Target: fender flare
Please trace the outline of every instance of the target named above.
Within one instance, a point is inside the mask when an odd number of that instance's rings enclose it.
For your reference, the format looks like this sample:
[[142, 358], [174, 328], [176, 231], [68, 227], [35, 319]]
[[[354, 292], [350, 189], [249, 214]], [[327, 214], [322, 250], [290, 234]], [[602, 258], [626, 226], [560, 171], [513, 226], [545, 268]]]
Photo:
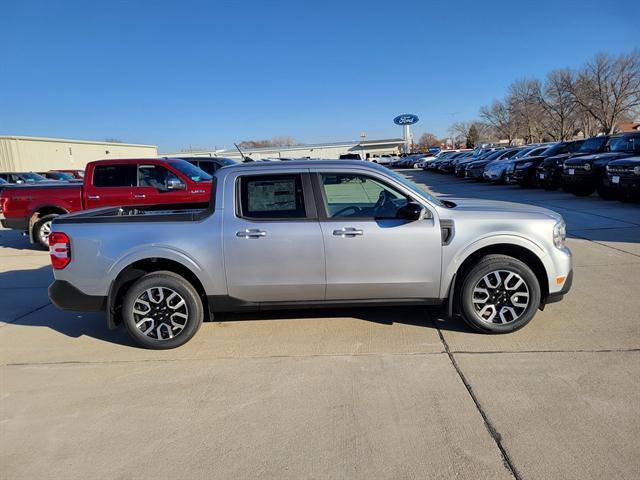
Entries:
[[499, 245], [509, 245], [524, 248], [536, 255], [545, 268], [548, 273], [547, 259], [548, 255], [542, 247], [528, 238], [512, 233], [499, 233], [485, 236], [470, 243], [459, 249], [445, 271], [444, 268], [442, 273], [441, 292], [441, 298], [447, 298], [452, 297], [454, 293], [455, 281], [460, 268], [464, 262], [473, 254], [484, 248]]
[[188, 269], [200, 282], [203, 286], [207, 284], [203, 279], [211, 280], [204, 269], [192, 258], [187, 253], [172, 247], [156, 245], [145, 245], [128, 252], [114, 262], [107, 272], [108, 277], [111, 279], [109, 283], [106, 308], [107, 323], [108, 329], [113, 329], [117, 327], [114, 316], [115, 289], [118, 279], [124, 271], [136, 262], [153, 258], [172, 261], [177, 263]]

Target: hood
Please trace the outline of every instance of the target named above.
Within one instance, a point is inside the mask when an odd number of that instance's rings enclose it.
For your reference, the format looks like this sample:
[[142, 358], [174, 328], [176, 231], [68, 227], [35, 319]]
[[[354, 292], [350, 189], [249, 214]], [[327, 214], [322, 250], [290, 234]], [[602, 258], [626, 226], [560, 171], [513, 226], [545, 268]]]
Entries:
[[614, 167], [633, 167], [640, 166], [640, 156], [635, 156], [633, 157], [616, 160], [609, 163], [609, 166]]
[[539, 156], [532, 156], [530, 157], [525, 157], [513, 160], [511, 160], [511, 163], [513, 163], [517, 165], [522, 164], [528, 162], [534, 162], [542, 160], [547, 157]]
[[548, 209], [531, 205], [511, 202], [487, 200], [472, 198], [446, 198], [457, 205], [452, 210], [458, 212], [475, 212], [515, 214], [519, 215], [526, 214], [543, 215], [556, 220], [561, 220], [562, 216], [558, 213]]
[[588, 162], [607, 162], [619, 159], [633, 156], [633, 153], [629, 152], [606, 152], [602, 153], [580, 156], [575, 158], [571, 158], [565, 161], [565, 166], [579, 166], [583, 165]]

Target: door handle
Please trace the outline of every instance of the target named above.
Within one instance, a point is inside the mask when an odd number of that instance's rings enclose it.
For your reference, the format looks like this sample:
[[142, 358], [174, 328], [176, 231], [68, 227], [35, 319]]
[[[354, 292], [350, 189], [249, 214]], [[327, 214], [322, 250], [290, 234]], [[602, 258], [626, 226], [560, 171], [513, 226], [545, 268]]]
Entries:
[[344, 227], [339, 229], [333, 230], [333, 235], [335, 236], [339, 236], [344, 238], [349, 237], [362, 236], [364, 232], [362, 229], [358, 229], [351, 227]]
[[134, 197], [135, 198], [141, 199], [146, 198], [146, 195], [144, 194], [135, 194]]
[[257, 238], [264, 237], [268, 234], [266, 233], [268, 232], [257, 229], [247, 229], [245, 230], [236, 232], [236, 236], [238, 237], [245, 238]]
[[98, 195], [88, 195], [88, 199], [95, 200], [101, 199], [100, 198], [100, 196]]

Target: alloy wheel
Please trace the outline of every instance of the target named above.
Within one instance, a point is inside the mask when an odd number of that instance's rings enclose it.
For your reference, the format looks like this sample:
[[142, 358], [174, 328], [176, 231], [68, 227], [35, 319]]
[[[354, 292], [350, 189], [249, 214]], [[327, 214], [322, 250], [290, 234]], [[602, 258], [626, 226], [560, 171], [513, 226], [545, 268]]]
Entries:
[[476, 284], [473, 290], [473, 308], [481, 321], [492, 324], [509, 324], [519, 319], [527, 309], [530, 300], [529, 287], [523, 278], [517, 273], [507, 270], [495, 270], [484, 275]]
[[136, 328], [145, 335], [156, 340], [169, 340], [180, 334], [187, 325], [189, 312], [184, 298], [178, 292], [166, 287], [152, 287], [140, 294], [134, 302], [132, 310]]

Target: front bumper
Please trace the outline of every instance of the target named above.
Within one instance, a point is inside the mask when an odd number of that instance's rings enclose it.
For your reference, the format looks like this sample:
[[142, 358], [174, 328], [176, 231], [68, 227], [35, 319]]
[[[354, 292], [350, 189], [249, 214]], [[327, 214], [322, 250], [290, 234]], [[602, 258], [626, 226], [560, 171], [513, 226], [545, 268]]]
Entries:
[[561, 290], [553, 293], [549, 293], [545, 301], [545, 304], [555, 303], [561, 301], [565, 295], [569, 292], [572, 286], [573, 278], [573, 270], [571, 270], [568, 275], [565, 281]]
[[[640, 176], [634, 175], [631, 176], [627, 175], [622, 175], [608, 174], [608, 181], [609, 187], [617, 191], [636, 197], [636, 196], [640, 197]], [[617, 177], [617, 181], [613, 181], [615, 177]]]
[[82, 311], [86, 312], [95, 311], [104, 311], [106, 308], [107, 297], [101, 296], [94, 296], [85, 294], [68, 282], [63, 280], [56, 280], [48, 287], [48, 294], [51, 302], [59, 308], [63, 310]]

